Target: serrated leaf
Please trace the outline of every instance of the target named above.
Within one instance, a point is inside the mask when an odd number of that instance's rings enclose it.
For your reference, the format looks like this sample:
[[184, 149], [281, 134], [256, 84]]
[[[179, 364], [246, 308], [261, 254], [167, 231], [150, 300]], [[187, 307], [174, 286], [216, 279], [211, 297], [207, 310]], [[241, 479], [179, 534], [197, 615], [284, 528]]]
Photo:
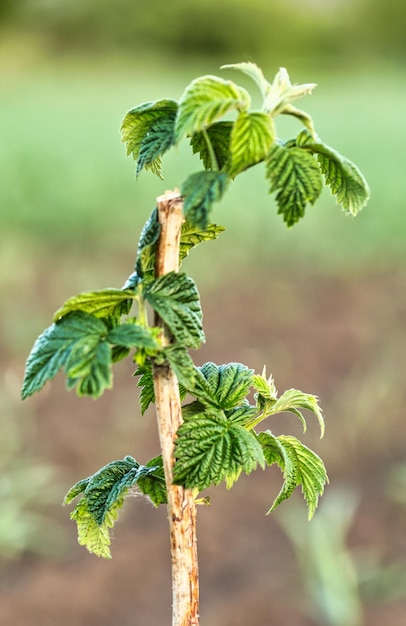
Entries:
[[155, 256], [156, 244], [160, 235], [161, 227], [158, 218], [157, 208], [155, 207], [146, 223], [145, 223], [141, 233], [138, 245], [135, 266], [135, 271], [128, 279], [124, 286], [127, 289], [135, 289], [142, 281], [145, 284], [153, 279], [155, 274]]
[[266, 168], [266, 174], [271, 184], [270, 193], [277, 191], [276, 201], [278, 205], [278, 213], [282, 215], [288, 227], [293, 226], [304, 214], [307, 203], [314, 204], [322, 191], [322, 181], [319, 168], [313, 156], [300, 148], [288, 148], [275, 143], [271, 148]]
[[182, 227], [180, 242], [180, 251], [179, 258], [181, 263], [188, 254], [192, 248], [205, 241], [211, 241], [217, 239], [218, 237], [225, 229], [224, 227], [213, 224], [209, 224], [206, 229], [201, 229], [186, 220], [183, 224]]
[[283, 435], [276, 437], [269, 431], [258, 434], [258, 440], [262, 447], [265, 459], [268, 465], [277, 464], [283, 470], [284, 480], [282, 488], [268, 512], [269, 513], [290, 496], [296, 487], [300, 485], [308, 507], [308, 516], [310, 520], [317, 508], [319, 497], [323, 494], [325, 485], [329, 481], [324, 464], [320, 457], [294, 437]]
[[332, 194], [336, 197], [337, 203], [341, 204], [344, 210], [355, 216], [366, 204], [370, 196], [370, 192], [369, 187], [363, 175], [356, 165], [332, 148], [321, 142], [316, 142], [307, 131], [303, 131], [299, 135], [296, 140], [297, 145], [315, 154], [326, 183], [330, 188]]
[[157, 459], [153, 459], [156, 464], [140, 465], [132, 456], [127, 456], [122, 460], [117, 460], [108, 464], [92, 475], [73, 486], [65, 497], [64, 504], [70, 503], [78, 494], [83, 493], [82, 497], [71, 515], [71, 519], [77, 521], [79, 544], [85, 546], [91, 552], [99, 556], [110, 558], [110, 536], [109, 529], [113, 527], [128, 490], [140, 481], [142, 482], [141, 491], [150, 497], [155, 506], [162, 501], [164, 489], [160, 473], [162, 465]]
[[261, 69], [255, 64], [251, 62], [242, 62], [242, 63], [222, 65], [221, 69], [234, 69], [240, 71], [245, 74], [249, 76], [257, 85], [263, 97], [265, 99], [271, 88], [271, 84], [266, 80]]
[[109, 530], [114, 524], [114, 511], [112, 515], [108, 517], [105, 524], [99, 526], [94, 519], [93, 515], [88, 511], [86, 500], [82, 499], [76, 509], [71, 513], [70, 518], [77, 522], [78, 540], [79, 545], [85, 546], [90, 553], [103, 558], [111, 558], [111, 554], [110, 550], [111, 540]]
[[211, 208], [213, 203], [220, 200], [226, 188], [229, 181], [229, 176], [225, 173], [209, 170], [191, 174], [182, 185], [181, 193], [184, 198], [184, 215], [191, 224], [204, 230], [208, 227]]
[[193, 388], [196, 378], [196, 370], [193, 361], [185, 348], [180, 347], [177, 345], [173, 345], [165, 348], [163, 352], [164, 356], [168, 362], [176, 377], [180, 384], [186, 389]]
[[227, 418], [223, 411], [204, 406], [199, 403], [195, 403], [192, 410], [185, 408], [183, 415], [184, 423], [178, 428], [175, 449], [174, 484], [183, 484], [186, 488], [204, 489], [213, 484], [217, 484], [224, 480], [229, 489], [243, 471], [248, 474], [256, 468], [258, 464], [263, 468], [264, 460], [262, 449], [253, 432]]
[[195, 282], [184, 273], [170, 272], [158, 278], [144, 289], [144, 297], [169, 328], [179, 346], [187, 348], [198, 348], [205, 339], [202, 324], [202, 314], [198, 292]]
[[283, 412], [290, 412], [298, 416], [303, 425], [304, 432], [306, 429], [306, 422], [300, 410], [301, 409], [306, 409], [315, 414], [318, 420], [322, 438], [324, 434], [325, 425], [322, 411], [318, 403], [318, 398], [313, 395], [304, 393], [295, 389], [290, 389], [285, 391], [272, 407], [272, 414]]
[[277, 392], [272, 375], [267, 379], [264, 374], [261, 375], [254, 374], [252, 378], [252, 386], [259, 395], [262, 396], [265, 400], [276, 401], [277, 397]]
[[112, 352], [111, 348], [102, 337], [95, 335], [88, 335], [79, 341], [76, 341], [70, 353], [65, 365], [65, 370], [67, 377], [67, 385], [69, 389], [77, 385], [77, 394], [81, 396], [85, 395], [97, 398], [101, 395], [104, 390], [112, 387], [112, 374], [111, 370], [112, 356]]
[[230, 149], [231, 157], [227, 169], [230, 176], [234, 177], [241, 172], [253, 165], [267, 158], [272, 144], [275, 138], [274, 128], [272, 119], [268, 114], [256, 111], [252, 112], [243, 111], [239, 115], [233, 126]]
[[233, 122], [229, 121], [221, 121], [213, 124], [203, 131], [194, 133], [191, 139], [191, 143], [193, 154], [198, 154], [206, 170], [213, 168], [212, 156], [211, 149], [213, 153], [218, 167], [214, 169], [222, 170], [229, 159], [230, 154], [231, 134], [233, 126]]
[[82, 293], [70, 298], [55, 312], [53, 321], [56, 322], [69, 313], [76, 311], [80, 311], [91, 314], [99, 318], [108, 318], [110, 317], [119, 319], [120, 317], [129, 313], [132, 303], [135, 294], [129, 290], [109, 289], [102, 290]]
[[247, 91], [230, 81], [227, 81], [215, 76], [203, 76], [192, 81], [180, 99], [175, 129], [176, 142], [186, 135], [192, 135], [210, 126], [229, 112], [233, 110], [239, 111], [248, 109], [250, 105], [250, 97]]
[[122, 141], [126, 143], [128, 155], [132, 155], [137, 164], [137, 176], [143, 168], [152, 170], [156, 174], [161, 177], [161, 156], [174, 144], [174, 130], [177, 111], [177, 101], [167, 99], [142, 104], [130, 110], [125, 116], [121, 127]]
[[137, 386], [141, 388], [140, 397], [140, 403], [141, 413], [143, 416], [150, 404], [155, 402], [155, 396], [153, 374], [151, 361], [147, 360], [142, 366], [138, 367], [134, 375], [140, 377], [138, 381]]
[[155, 457], [146, 463], [146, 466], [149, 470], [148, 474], [139, 477], [137, 484], [140, 490], [144, 495], [148, 496], [155, 507], [157, 507], [161, 504], [166, 504], [167, 500], [167, 495], [162, 456], [160, 455]]
[[252, 383], [253, 370], [240, 363], [231, 363], [220, 366], [212, 362], [207, 362], [202, 366], [197, 368], [196, 382], [194, 388], [189, 390], [199, 400], [214, 407], [225, 410], [229, 410], [243, 403]]
[[37, 339], [27, 360], [22, 392], [23, 399], [42, 389], [46, 382], [53, 379], [63, 366], [69, 379], [67, 384], [71, 387], [78, 382], [78, 393], [92, 395], [96, 397], [101, 394], [104, 388], [111, 386], [111, 376], [109, 366], [111, 359], [111, 348], [104, 343], [108, 333], [108, 329], [104, 322], [93, 315], [79, 311], [69, 313], [46, 329]]
[[136, 323], [131, 322], [127, 322], [114, 327], [113, 329], [108, 332], [107, 339], [112, 344], [129, 348], [134, 347], [153, 352], [160, 348], [160, 344], [158, 343], [156, 338], [158, 329], [146, 328]]

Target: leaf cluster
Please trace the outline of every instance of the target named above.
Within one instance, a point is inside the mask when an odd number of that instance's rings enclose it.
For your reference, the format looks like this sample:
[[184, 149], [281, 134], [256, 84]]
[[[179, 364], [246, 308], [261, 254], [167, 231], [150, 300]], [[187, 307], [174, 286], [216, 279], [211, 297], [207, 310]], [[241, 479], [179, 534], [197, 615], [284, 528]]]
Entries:
[[[241, 71], [253, 80], [263, 97], [261, 110], [251, 110], [251, 97], [247, 90], [232, 81], [209, 75], [197, 78], [188, 85], [178, 102], [171, 100], [161, 100], [142, 104], [130, 110], [122, 122], [122, 138], [135, 161], [137, 176], [142, 169], [150, 170], [162, 178], [161, 161], [165, 152], [185, 139], [189, 140], [193, 153], [200, 157], [204, 170], [191, 174], [180, 188], [184, 199], [185, 216], [193, 224], [205, 229], [208, 225], [212, 205], [221, 199], [230, 181], [239, 174], [261, 162], [265, 162], [265, 175], [269, 185], [269, 192], [275, 195], [278, 211], [288, 226], [293, 226], [305, 213], [306, 206], [314, 204], [320, 195], [323, 185], [327, 185], [337, 201], [348, 214], [356, 215], [369, 199], [369, 188], [362, 174], [354, 164], [324, 143], [317, 136], [312, 118], [291, 103], [311, 92], [315, 84], [292, 85], [286, 70], [282, 68], [278, 71], [272, 83], [268, 82], [260, 69], [254, 63], [241, 63], [223, 67]], [[281, 114], [295, 116], [305, 127], [294, 140], [283, 141], [277, 137], [274, 118]]]
[[[273, 434], [271, 430], [257, 431], [259, 424], [277, 414], [288, 412], [295, 414], [306, 431], [305, 410], [315, 414], [323, 436], [324, 420], [317, 397], [291, 388], [279, 396], [273, 380], [239, 363], [220, 365], [210, 362], [196, 368], [189, 353], [189, 349], [198, 349], [205, 339], [199, 295], [195, 282], [182, 271], [155, 277], [156, 249], [161, 231], [156, 208], [142, 230], [138, 245], [134, 270], [122, 288], [87, 292], [68, 299], [56, 312], [52, 323], [37, 339], [27, 360], [22, 394], [23, 399], [40, 390], [62, 370], [69, 390], [75, 386], [78, 394], [98, 398], [113, 382], [113, 364], [131, 353], [136, 366], [142, 415], [155, 400], [153, 367], [169, 366], [178, 378], [183, 422], [176, 433], [173, 481], [196, 493], [224, 481], [229, 489], [241, 475], [276, 463], [283, 473], [283, 484], [269, 511], [288, 498], [297, 487], [301, 487], [311, 519], [328, 478], [325, 467], [319, 456], [293, 436]], [[137, 176], [144, 168], [161, 177], [162, 155], [186, 138], [202, 163], [203, 169], [190, 175], [182, 185], [184, 220], [181, 233], [179, 259], [180, 265], [195, 245], [218, 238], [224, 228], [209, 222], [212, 205], [221, 199], [231, 180], [254, 165], [264, 162], [270, 193], [274, 193], [279, 212], [289, 227], [304, 216], [307, 204], [315, 204], [325, 183], [345, 210], [355, 216], [370, 196], [367, 183], [355, 165], [319, 139], [310, 116], [292, 104], [313, 90], [314, 84], [292, 85], [285, 69], [281, 68], [270, 84], [258, 67], [250, 62], [225, 67], [242, 71], [254, 81], [262, 96], [262, 109], [251, 111], [251, 96], [242, 86], [215, 76], [203, 76], [191, 82], [178, 102], [168, 99], [142, 104], [128, 112], [122, 123], [122, 138], [135, 161]], [[99, 556], [110, 557], [110, 531], [129, 492], [136, 487], [157, 506], [167, 500], [162, 458], [158, 456], [141, 466], [133, 457], [127, 456], [122, 460], [114, 461], [72, 487], [64, 499], [66, 504], [81, 496], [71, 516], [77, 522], [80, 543]], [[284, 142], [277, 137], [274, 120], [280, 113], [295, 116], [304, 127], [295, 138]], [[169, 345], [162, 341], [162, 328], [150, 324], [147, 317], [150, 308], [162, 322], [170, 335]]]

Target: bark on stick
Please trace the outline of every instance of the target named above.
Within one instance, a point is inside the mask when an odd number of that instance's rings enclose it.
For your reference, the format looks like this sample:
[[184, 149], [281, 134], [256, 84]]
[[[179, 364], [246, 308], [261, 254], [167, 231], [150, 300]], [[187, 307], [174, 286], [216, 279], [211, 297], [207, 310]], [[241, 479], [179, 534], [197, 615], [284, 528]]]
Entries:
[[[172, 611], [172, 626], [199, 626], [199, 601], [196, 526], [196, 508], [192, 491], [172, 484], [174, 457], [174, 442], [177, 430], [182, 422], [181, 406], [177, 379], [168, 365], [154, 366], [154, 383], [158, 424], [168, 498], [168, 511], [171, 545], [172, 579], [173, 604]], [[179, 250], [181, 229], [183, 220], [183, 202], [178, 192], [167, 192], [157, 200], [158, 216], [161, 227], [160, 237], [157, 244], [156, 261], [156, 278], [179, 268]], [[166, 345], [171, 344], [171, 334], [157, 314], [155, 323], [162, 328], [162, 338]]]

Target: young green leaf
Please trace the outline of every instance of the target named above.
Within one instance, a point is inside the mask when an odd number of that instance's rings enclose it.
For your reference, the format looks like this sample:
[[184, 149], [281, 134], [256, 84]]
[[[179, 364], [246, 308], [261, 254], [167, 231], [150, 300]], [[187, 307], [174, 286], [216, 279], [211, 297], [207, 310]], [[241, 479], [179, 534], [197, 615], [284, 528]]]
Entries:
[[230, 154], [231, 134], [233, 127], [233, 122], [229, 121], [221, 121], [213, 124], [203, 131], [194, 133], [191, 139], [191, 143], [193, 154], [198, 153], [206, 170], [213, 168], [213, 153], [217, 166], [215, 169], [222, 170], [229, 159]]
[[288, 227], [292, 226], [304, 215], [306, 203], [314, 204], [322, 191], [322, 181], [318, 164], [312, 155], [297, 147], [288, 148], [276, 143], [271, 148], [266, 168], [266, 174], [271, 184], [270, 193], [277, 191], [276, 201], [278, 205], [278, 213], [282, 215]]
[[205, 339], [202, 324], [202, 314], [199, 297], [196, 285], [192, 279], [183, 273], [170, 272], [158, 278], [147, 286], [144, 291], [144, 297], [169, 328], [179, 346], [187, 348], [198, 348]]
[[114, 524], [118, 517], [118, 511], [122, 506], [129, 489], [140, 482], [140, 490], [150, 497], [155, 506], [166, 500], [166, 492], [161, 474], [162, 468], [162, 461], [155, 459], [145, 466], [140, 464], [130, 456], [126, 456], [124, 459], [111, 462], [86, 479], [82, 480], [71, 488], [65, 497], [64, 504], [69, 504], [78, 494], [83, 494], [78, 504], [70, 517], [77, 522], [79, 543], [98, 556], [110, 558], [110, 537], [109, 530]]
[[205, 489], [212, 484], [217, 484], [224, 480], [229, 489], [243, 471], [248, 474], [256, 468], [258, 464], [264, 468], [264, 458], [262, 449], [253, 432], [247, 430], [237, 422], [227, 418], [223, 411], [207, 407], [197, 402], [183, 408], [183, 424], [178, 428], [175, 449], [174, 483], [183, 485], [187, 488]]
[[304, 431], [306, 430], [306, 421], [300, 410], [301, 409], [306, 409], [314, 413], [318, 420], [322, 438], [324, 434], [325, 425], [322, 411], [318, 403], [318, 398], [313, 395], [304, 393], [295, 389], [289, 389], [277, 400], [268, 414], [275, 414], [283, 412], [290, 412], [296, 415], [300, 420], [302, 422]]
[[209, 224], [206, 229], [201, 229], [186, 220], [182, 226], [180, 242], [180, 262], [182, 262], [189, 253], [192, 248], [205, 241], [209, 241], [217, 239], [218, 237], [225, 229], [224, 227], [213, 224]]
[[70, 387], [79, 382], [78, 393], [86, 394], [87, 390], [95, 397], [101, 394], [104, 388], [111, 386], [111, 375], [109, 366], [111, 361], [111, 349], [105, 341], [108, 333], [108, 329], [105, 323], [93, 315], [80, 311], [76, 311], [67, 314], [49, 327], [38, 337], [27, 360], [22, 392], [23, 399], [42, 389], [46, 382], [53, 379], [61, 367], [64, 367], [67, 375], [71, 380]]
[[282, 435], [276, 438], [269, 430], [258, 434], [258, 440], [262, 448], [267, 465], [277, 464], [283, 470], [284, 480], [282, 488], [268, 512], [269, 513], [290, 496], [296, 487], [300, 485], [307, 504], [309, 520], [311, 519], [317, 507], [319, 497], [323, 494], [325, 485], [329, 481], [324, 464], [320, 457], [294, 437]]
[[355, 216], [366, 204], [370, 196], [370, 191], [367, 183], [364, 177], [356, 165], [344, 157], [332, 148], [318, 141], [314, 141], [313, 137], [306, 131], [302, 131], [296, 139], [296, 144], [301, 147], [315, 154], [326, 183], [330, 188], [331, 192], [336, 198], [338, 203], [341, 204], [344, 210]]
[[197, 369], [196, 383], [193, 389], [188, 388], [190, 392], [201, 401], [219, 409], [229, 410], [242, 404], [252, 384], [253, 370], [239, 363], [231, 363], [219, 366], [212, 362], [208, 362]]
[[255, 111], [251, 112], [242, 111], [237, 118], [232, 129], [230, 150], [231, 156], [230, 161], [227, 167], [228, 174], [233, 177], [253, 165], [264, 160], [268, 155], [272, 144], [275, 138], [275, 131], [272, 119], [267, 113]]
[[161, 177], [161, 157], [174, 143], [174, 129], [177, 110], [177, 105], [176, 101], [166, 99], [154, 102], [148, 102], [131, 109], [125, 116], [121, 127], [122, 141], [126, 143], [128, 155], [132, 155], [137, 164], [137, 176], [143, 168], [149, 169]]
[[203, 76], [192, 81], [185, 91], [180, 100], [175, 129], [176, 144], [184, 135], [192, 135], [210, 126], [229, 112], [233, 110], [239, 111], [248, 109], [250, 105], [250, 97], [247, 91], [230, 81], [226, 81], [216, 76]]
[[220, 200], [226, 188], [230, 178], [225, 173], [208, 170], [195, 173], [189, 176], [183, 184], [181, 190], [182, 196], [184, 196], [184, 215], [191, 224], [199, 228], [204, 230], [208, 227], [211, 208], [213, 203]]
[[234, 69], [242, 72], [250, 77], [257, 85], [264, 99], [266, 98], [271, 89], [271, 85], [265, 78], [261, 69], [255, 64], [251, 62], [242, 62], [242, 63], [222, 65], [221, 69]]
[[118, 319], [122, 316], [128, 314], [130, 310], [134, 296], [134, 293], [129, 290], [109, 289], [82, 293], [70, 298], [55, 312], [53, 320], [56, 322], [69, 313], [76, 311], [82, 311], [100, 318], [111, 318]]

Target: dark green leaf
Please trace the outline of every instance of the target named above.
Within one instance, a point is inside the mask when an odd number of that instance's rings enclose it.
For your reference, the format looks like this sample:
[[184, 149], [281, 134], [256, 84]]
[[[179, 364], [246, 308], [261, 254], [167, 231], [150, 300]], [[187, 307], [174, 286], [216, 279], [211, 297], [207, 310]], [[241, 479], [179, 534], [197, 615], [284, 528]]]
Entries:
[[122, 316], [128, 314], [130, 310], [134, 296], [134, 293], [128, 290], [110, 289], [82, 293], [70, 298], [58, 309], [54, 315], [54, 321], [56, 322], [69, 313], [76, 311], [82, 311], [93, 315], [99, 318], [108, 318], [110, 317], [118, 319]]
[[316, 155], [321, 170], [325, 178], [326, 183], [330, 188], [331, 192], [336, 198], [338, 203], [348, 212], [355, 215], [364, 207], [370, 196], [370, 191], [367, 182], [356, 165], [344, 157], [332, 148], [320, 142], [316, 142], [308, 131], [302, 131], [296, 139], [296, 144]]
[[174, 128], [177, 110], [177, 103], [172, 100], [160, 100], [160, 101], [144, 103], [130, 110], [124, 118], [121, 129], [122, 140], [127, 146], [127, 154], [132, 155], [137, 164], [137, 176], [142, 168], [151, 170], [161, 178], [160, 157], [174, 144]]
[[205, 131], [197, 132], [191, 137], [191, 144], [194, 154], [198, 153], [206, 170], [213, 168], [211, 149], [217, 162], [217, 169], [221, 170], [226, 164], [230, 155], [231, 134], [233, 126], [233, 122], [229, 121], [220, 121], [208, 127]]
[[230, 162], [227, 167], [228, 174], [233, 177], [253, 165], [267, 158], [272, 144], [275, 138], [275, 134], [273, 122], [270, 116], [263, 112], [249, 112], [243, 111], [239, 115], [233, 127], [231, 138], [231, 144], [230, 148], [231, 156]]
[[253, 432], [227, 418], [223, 411], [217, 409], [206, 407], [200, 403], [194, 403], [183, 411], [183, 423], [178, 430], [175, 448], [174, 484], [183, 484], [186, 488], [197, 488], [201, 490], [225, 480], [229, 489], [243, 471], [248, 474], [256, 468], [258, 464], [263, 468], [265, 462], [262, 450]]
[[175, 130], [176, 142], [186, 135], [192, 135], [210, 126], [230, 111], [235, 110], [239, 111], [248, 109], [250, 104], [250, 97], [247, 91], [230, 81], [226, 81], [216, 76], [204, 76], [196, 79], [187, 87], [180, 100]]
[[203, 230], [187, 221], [185, 221], [182, 226], [180, 245], [180, 263], [187, 256], [192, 248], [205, 241], [215, 240], [225, 229], [224, 227], [213, 224], [209, 224], [206, 229]]
[[229, 181], [228, 176], [224, 173], [209, 170], [191, 174], [184, 182], [182, 186], [181, 192], [184, 197], [184, 215], [191, 224], [204, 230], [208, 227], [211, 208], [213, 203], [220, 200], [224, 192]]
[[104, 390], [112, 387], [112, 374], [111, 370], [112, 354], [111, 348], [104, 339], [96, 335], [89, 335], [74, 344], [65, 365], [65, 370], [67, 377], [67, 385], [69, 389], [77, 385], [77, 392], [79, 396], [86, 395], [96, 398], [100, 396]]
[[137, 386], [141, 388], [140, 396], [140, 400], [141, 414], [143, 415], [146, 411], [150, 404], [155, 402], [155, 396], [153, 375], [151, 361], [147, 360], [142, 366], [138, 367], [134, 375], [140, 377]]
[[82, 493], [82, 497], [70, 517], [77, 522], [79, 543], [86, 546], [89, 551], [99, 556], [110, 558], [110, 537], [109, 530], [114, 524], [118, 516], [118, 511], [122, 506], [129, 489], [140, 481], [140, 490], [151, 498], [155, 506], [164, 501], [165, 490], [161, 475], [162, 463], [157, 459], [153, 459], [147, 466], [141, 465], [129, 455], [122, 460], [114, 461], [108, 464], [89, 477], [81, 481], [71, 488], [65, 498], [64, 503], [68, 504], [78, 495]]
[[282, 469], [284, 477], [283, 486], [268, 513], [275, 509], [281, 502], [289, 497], [297, 486], [301, 486], [308, 508], [309, 520], [312, 517], [317, 507], [319, 497], [323, 494], [325, 485], [328, 481], [326, 470], [323, 462], [318, 455], [304, 445], [295, 437], [282, 435], [276, 438], [269, 430], [258, 435], [258, 440], [262, 447], [267, 465], [271, 465], [275, 463]]
[[271, 149], [266, 168], [267, 178], [271, 181], [270, 192], [278, 191], [276, 198], [278, 206], [278, 213], [282, 214], [287, 226], [292, 226], [304, 215], [306, 203], [314, 204], [321, 192], [322, 182], [320, 171], [317, 163], [313, 156], [301, 148], [287, 148], [278, 144], [274, 144]]
[[145, 288], [144, 297], [167, 325], [178, 344], [183, 347], [198, 348], [205, 339], [202, 324], [202, 313], [200, 305], [199, 296], [195, 283], [191, 278], [182, 273], [171, 272], [157, 279]]
[[105, 387], [111, 387], [111, 376], [109, 366], [111, 359], [111, 349], [105, 341], [108, 329], [104, 322], [93, 315], [79, 311], [69, 313], [46, 329], [37, 339], [27, 360], [25, 375], [21, 397], [25, 398], [42, 389], [46, 382], [53, 379], [61, 367], [64, 367], [67, 375], [72, 380], [68, 381], [69, 386], [79, 383], [78, 390], [79, 394], [86, 394], [88, 389], [90, 395], [97, 397]]
[[155, 254], [156, 244], [159, 238], [161, 227], [158, 220], [157, 208], [154, 208], [150, 217], [145, 224], [142, 230], [138, 245], [137, 254], [135, 265], [135, 271], [128, 279], [124, 287], [134, 289], [143, 281], [145, 283], [150, 281], [154, 278], [155, 272]]

